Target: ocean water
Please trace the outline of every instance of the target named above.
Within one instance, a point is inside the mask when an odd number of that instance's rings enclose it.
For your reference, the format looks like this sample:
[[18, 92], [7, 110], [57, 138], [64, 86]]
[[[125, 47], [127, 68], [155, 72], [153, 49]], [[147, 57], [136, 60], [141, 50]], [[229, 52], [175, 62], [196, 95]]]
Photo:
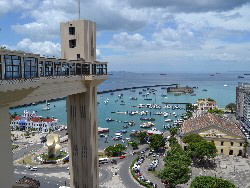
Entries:
[[[153, 117], [157, 120], [153, 122], [158, 130], [164, 131], [162, 125], [165, 124], [163, 116], [153, 115], [159, 111], [173, 113], [173, 110], [180, 117], [185, 110], [159, 109], [140, 109], [133, 106], [138, 106], [138, 104], [156, 104], [164, 106], [161, 102], [180, 102], [178, 103], [189, 102], [194, 103], [199, 98], [212, 98], [216, 100], [218, 107], [224, 107], [231, 102], [235, 102], [235, 90], [238, 82], [250, 82], [250, 75], [240, 79], [238, 77], [239, 73], [228, 73], [214, 74], [214, 76], [210, 76], [210, 74], [200, 73], [196, 74], [186, 73], [169, 73], [165, 75], [145, 73], [114, 72], [105, 82], [98, 87], [98, 91], [101, 91], [120, 88], [161, 84], [179, 84], [183, 86], [199, 87], [193, 91], [197, 95], [192, 97], [190, 94], [183, 94], [179, 96], [167, 93], [165, 89], [161, 89], [161, 87], [154, 87], [153, 89], [157, 90], [155, 94], [151, 93], [147, 96], [153, 100], [145, 100], [139, 93], [143, 89], [138, 89], [134, 92], [128, 90], [116, 92], [112, 95], [109, 93], [98, 95], [98, 126], [110, 128], [109, 136], [107, 139], [108, 143], [103, 143], [107, 138], [99, 138], [99, 147], [102, 148], [114, 143], [121, 143], [121, 141], [115, 141], [111, 140], [116, 131], [124, 130], [123, 126], [125, 125], [124, 121], [130, 121], [132, 120], [136, 122], [136, 126], [130, 126], [126, 129], [127, 133], [123, 134], [123, 138], [128, 138], [132, 130], [140, 130], [139, 125], [143, 122], [139, 119], [142, 117]], [[59, 101], [51, 102], [49, 111], [42, 111], [46, 104], [42, 104], [20, 108], [10, 109], [11, 113], [17, 112], [18, 114], [22, 114], [24, 109], [31, 111], [37, 111], [37, 115], [45, 117], [49, 116], [49, 117], [53, 116], [59, 119], [59, 124], [67, 124], [66, 107], [65, 109], [66, 103], [64, 99]], [[147, 116], [122, 114], [110, 113], [113, 112], [142, 111], [142, 110], [150, 112]], [[107, 123], [106, 118], [111, 118], [116, 121], [108, 122]], [[130, 100], [130, 97], [137, 97], [139, 100]], [[162, 97], [161, 94], [167, 94], [168, 97]], [[123, 94], [123, 98], [117, 97], [121, 94]], [[168, 117], [175, 120], [174, 116]], [[108, 104], [103, 102], [109, 100]], [[179, 105], [180, 107], [184, 107], [184, 105]], [[120, 104], [125, 103], [125, 106]], [[208, 91], [201, 91], [205, 89]], [[147, 90], [144, 94], [149, 92]], [[223, 85], [229, 85], [226, 87]]]

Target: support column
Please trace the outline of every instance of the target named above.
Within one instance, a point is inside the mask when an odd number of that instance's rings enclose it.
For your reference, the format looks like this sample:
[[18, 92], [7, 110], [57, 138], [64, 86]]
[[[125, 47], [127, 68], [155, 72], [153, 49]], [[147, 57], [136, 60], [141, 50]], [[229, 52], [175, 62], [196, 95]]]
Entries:
[[12, 150], [11, 135], [10, 124], [9, 107], [7, 106], [0, 106], [0, 124], [1, 128], [0, 135], [0, 153], [1, 151], [0, 158], [0, 187], [3, 188], [11, 188], [14, 183], [14, 176], [13, 157]]
[[67, 115], [69, 143], [70, 169], [70, 182], [71, 188], [99, 188], [99, 175], [98, 154], [97, 133], [98, 135], [97, 120], [97, 104], [96, 95], [97, 91], [96, 86], [87, 86], [87, 90], [85, 93], [81, 93], [67, 96]]

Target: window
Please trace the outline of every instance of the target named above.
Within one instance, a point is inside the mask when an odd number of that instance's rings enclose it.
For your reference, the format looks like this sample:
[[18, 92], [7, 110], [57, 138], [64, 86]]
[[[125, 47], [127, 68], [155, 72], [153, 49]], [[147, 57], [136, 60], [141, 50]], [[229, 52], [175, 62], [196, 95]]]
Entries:
[[53, 62], [50, 61], [46, 61], [45, 64], [45, 76], [53, 76]]
[[80, 54], [77, 54], [77, 60], [81, 59], [80, 58]]
[[75, 68], [76, 64], [75, 63], [71, 63], [70, 65], [69, 63], [70, 71], [70, 75], [75, 75]]
[[242, 143], [240, 143], [240, 146], [242, 146]]
[[76, 46], [76, 39], [71, 39], [73, 40], [69, 40], [69, 48], [75, 48]]
[[231, 142], [231, 146], [233, 146], [233, 144], [235, 143]]
[[225, 145], [224, 144], [224, 142], [221, 142], [221, 146]]
[[229, 155], [233, 155], [233, 150], [229, 150]]
[[22, 77], [21, 72], [21, 58], [20, 56], [10, 55], [4, 55], [5, 72], [5, 79], [20, 78]]
[[63, 75], [68, 76], [69, 76], [69, 63], [63, 62], [62, 67], [62, 69]]
[[55, 62], [54, 65], [55, 76], [61, 76], [62, 74], [62, 69], [61, 62]]
[[24, 60], [24, 77], [27, 78], [31, 78], [38, 77], [38, 59], [33, 57], [25, 57]]
[[45, 76], [44, 75], [44, 63], [45, 62], [41, 61], [39, 62], [40, 76], [41, 77]]
[[75, 35], [75, 27], [69, 27], [69, 35]]
[[76, 75], [81, 75], [81, 65], [82, 64], [78, 63], [76, 65]]
[[221, 153], [223, 154], [223, 149], [221, 149]]

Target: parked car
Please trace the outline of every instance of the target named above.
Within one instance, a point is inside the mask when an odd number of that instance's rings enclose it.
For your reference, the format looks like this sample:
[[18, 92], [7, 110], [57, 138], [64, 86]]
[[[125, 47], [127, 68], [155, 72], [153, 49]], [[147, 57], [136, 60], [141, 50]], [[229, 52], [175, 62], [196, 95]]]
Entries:
[[148, 171], [155, 171], [155, 167], [151, 166], [148, 168]]
[[118, 157], [121, 159], [124, 159], [126, 157], [123, 155]]
[[29, 171], [37, 171], [37, 167], [33, 167], [29, 169], [31, 170]]
[[117, 160], [115, 159], [111, 159], [111, 163], [113, 164], [117, 164]]

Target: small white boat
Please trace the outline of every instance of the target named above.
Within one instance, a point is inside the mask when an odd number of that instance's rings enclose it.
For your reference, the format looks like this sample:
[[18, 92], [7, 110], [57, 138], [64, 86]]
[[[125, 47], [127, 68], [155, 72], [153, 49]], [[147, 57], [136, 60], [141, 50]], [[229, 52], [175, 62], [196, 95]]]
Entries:
[[229, 86], [225, 84], [224, 87], [228, 87]]
[[170, 119], [166, 119], [165, 122], [172, 122], [174, 120]]

